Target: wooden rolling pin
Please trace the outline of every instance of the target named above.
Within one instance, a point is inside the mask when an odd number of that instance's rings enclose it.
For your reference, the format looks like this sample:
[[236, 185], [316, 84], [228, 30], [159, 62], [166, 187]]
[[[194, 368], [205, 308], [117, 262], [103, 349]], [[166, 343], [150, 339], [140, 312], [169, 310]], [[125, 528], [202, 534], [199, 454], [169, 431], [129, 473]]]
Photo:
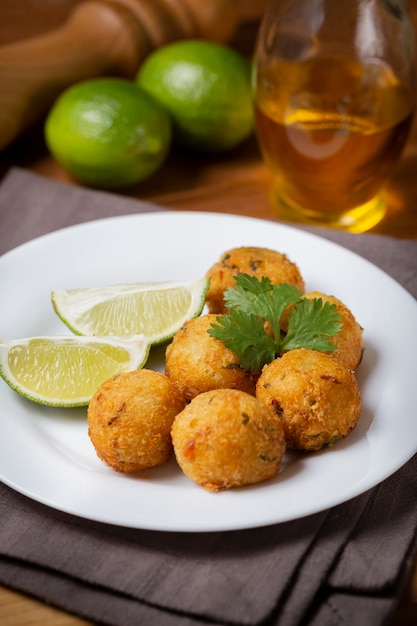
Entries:
[[221, 43], [227, 43], [235, 32], [238, 21], [238, 13], [235, 0], [88, 0], [76, 4], [65, 22], [53, 31], [28, 39], [0, 46], [0, 152], [39, 119], [43, 118], [60, 92], [73, 83], [98, 76], [110, 75], [133, 78], [142, 60], [153, 50], [172, 41], [191, 38], [201, 38]]

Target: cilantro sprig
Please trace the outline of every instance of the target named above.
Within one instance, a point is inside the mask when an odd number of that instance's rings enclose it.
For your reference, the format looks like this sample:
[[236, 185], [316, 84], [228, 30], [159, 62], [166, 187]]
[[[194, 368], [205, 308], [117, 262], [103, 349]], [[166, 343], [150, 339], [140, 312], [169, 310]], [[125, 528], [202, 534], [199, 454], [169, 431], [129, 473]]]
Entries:
[[[236, 287], [229, 287], [224, 294], [224, 300], [229, 314], [218, 316], [208, 331], [209, 335], [221, 341], [238, 356], [242, 368], [256, 372], [286, 351], [297, 348], [305, 348], [320, 351], [333, 351], [336, 347], [330, 339], [338, 334], [342, 326], [336, 305], [325, 302], [320, 298], [310, 299], [301, 298], [302, 292], [295, 287], [286, 283], [275, 285], [266, 277], [259, 278], [245, 274], [241, 274], [235, 277]], [[288, 327], [285, 333], [280, 324], [280, 319], [285, 309], [290, 305], [294, 305], [288, 317]], [[267, 331], [266, 321], [269, 325], [270, 332]]]

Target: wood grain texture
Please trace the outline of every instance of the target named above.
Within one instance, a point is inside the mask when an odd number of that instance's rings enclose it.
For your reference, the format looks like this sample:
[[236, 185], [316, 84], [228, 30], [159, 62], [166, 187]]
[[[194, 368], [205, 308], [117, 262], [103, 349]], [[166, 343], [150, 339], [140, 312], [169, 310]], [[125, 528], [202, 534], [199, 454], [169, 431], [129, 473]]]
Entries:
[[0, 587], [0, 623], [5, 626], [87, 626], [92, 623], [70, 615], [55, 608], [47, 605], [35, 599], [24, 596], [12, 590]]
[[[235, 0], [181, 0], [173, 3], [169, 0], [87, 0], [70, 4], [66, 2], [55, 3], [55, 13], [63, 16], [62, 23], [36, 35], [21, 37], [15, 24], [15, 41], [4, 42], [0, 47], [0, 151], [9, 145], [48, 112], [54, 101], [62, 91], [76, 82], [101, 76], [113, 75], [133, 79], [139, 65], [150, 52], [172, 41], [199, 37], [220, 43], [228, 42], [235, 33], [240, 19]], [[44, 4], [38, 3], [36, 9], [29, 3], [26, 12], [22, 6], [20, 15], [25, 16], [27, 21], [44, 24], [37, 16], [45, 13]], [[5, 29], [9, 30], [10, 16], [15, 14], [13, 8], [3, 7], [0, 20], [0, 42], [4, 38], [1, 34]]]

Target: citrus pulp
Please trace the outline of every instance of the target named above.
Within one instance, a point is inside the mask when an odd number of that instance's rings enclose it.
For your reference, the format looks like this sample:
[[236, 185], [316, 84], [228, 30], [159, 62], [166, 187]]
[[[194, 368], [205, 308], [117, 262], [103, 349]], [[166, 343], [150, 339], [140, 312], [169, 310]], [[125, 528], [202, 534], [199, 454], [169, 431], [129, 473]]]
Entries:
[[143, 335], [127, 337], [74, 337], [70, 336], [38, 337], [0, 341], [0, 374], [7, 384], [21, 395], [35, 402], [53, 406], [70, 407], [87, 405], [99, 385], [116, 373], [138, 369], [144, 366], [149, 354], [149, 344]]
[[187, 320], [199, 315], [204, 307], [206, 294], [208, 287], [208, 279], [204, 278], [194, 281], [157, 283], [126, 284], [97, 287], [53, 291], [51, 296], [54, 309], [63, 322], [74, 332], [81, 335], [121, 335], [144, 334], [150, 344], [154, 345], [170, 339]]

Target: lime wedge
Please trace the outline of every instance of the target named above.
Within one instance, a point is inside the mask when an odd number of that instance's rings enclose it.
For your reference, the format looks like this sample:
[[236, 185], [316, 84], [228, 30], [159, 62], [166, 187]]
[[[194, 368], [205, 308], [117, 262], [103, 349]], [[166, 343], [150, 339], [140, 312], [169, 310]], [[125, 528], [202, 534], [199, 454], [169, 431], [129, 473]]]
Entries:
[[180, 282], [125, 284], [88, 288], [52, 291], [52, 303], [55, 311], [64, 323], [75, 333], [81, 335], [119, 336], [141, 334], [145, 335], [150, 344], [154, 345], [170, 339], [187, 320], [198, 316], [202, 311], [209, 282], [207, 278], [194, 281]]
[[37, 403], [62, 407], [86, 406], [100, 384], [116, 373], [140, 369], [145, 363], [149, 354], [149, 343], [143, 335], [127, 337], [73, 337], [69, 336], [37, 337], [13, 340], [0, 340], [0, 375], [10, 387], [23, 396]]

